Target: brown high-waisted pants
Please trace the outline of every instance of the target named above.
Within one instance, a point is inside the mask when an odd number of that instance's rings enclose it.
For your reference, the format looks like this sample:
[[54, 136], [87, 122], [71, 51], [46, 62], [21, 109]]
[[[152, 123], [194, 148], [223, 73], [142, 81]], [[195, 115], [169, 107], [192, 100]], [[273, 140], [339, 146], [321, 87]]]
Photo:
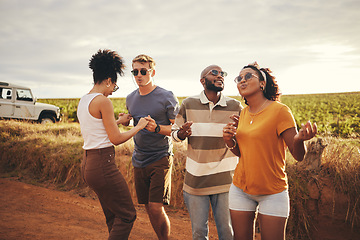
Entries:
[[101, 204], [106, 220], [109, 232], [109, 240], [117, 240], [128, 239], [130, 233], [136, 218], [136, 213], [128, 187], [126, 182], [115, 163], [115, 154], [114, 147], [108, 147], [108, 148], [85, 150], [82, 163], [81, 164], [81, 173], [84, 180], [97, 195]]

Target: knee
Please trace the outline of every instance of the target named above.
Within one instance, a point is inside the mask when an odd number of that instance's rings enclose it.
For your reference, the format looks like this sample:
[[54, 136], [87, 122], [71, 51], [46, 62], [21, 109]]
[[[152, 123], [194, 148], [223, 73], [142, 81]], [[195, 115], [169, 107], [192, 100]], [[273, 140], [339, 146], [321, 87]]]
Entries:
[[208, 229], [209, 228], [205, 227], [206, 228], [198, 226], [196, 228], [195, 226], [193, 230], [192, 228], [192, 231], [193, 239], [207, 239], [208, 233]]
[[191, 219], [192, 230], [193, 238], [194, 239], [204, 239], [208, 234], [208, 223], [207, 219], [199, 220], [201, 219]]
[[136, 220], [137, 216], [135, 211], [134, 213], [129, 215], [127, 218], [123, 218], [122, 220], [127, 223], [132, 223]]
[[122, 213], [124, 214], [117, 214], [117, 217], [121, 218], [122, 220], [123, 221], [127, 223], [133, 223], [136, 219], [137, 218], [136, 209], [134, 208], [130, 208], [126, 210], [127, 211]]
[[166, 214], [164, 207], [162, 203], [149, 203], [146, 207], [146, 209], [148, 213], [149, 216], [156, 218], [162, 218], [160, 217]]

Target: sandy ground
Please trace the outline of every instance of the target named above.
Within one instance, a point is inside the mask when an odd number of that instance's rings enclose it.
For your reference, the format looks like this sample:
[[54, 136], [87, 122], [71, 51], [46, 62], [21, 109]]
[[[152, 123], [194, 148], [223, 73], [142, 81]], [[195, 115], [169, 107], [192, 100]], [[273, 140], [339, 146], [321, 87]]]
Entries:
[[[53, 239], [77, 239], [81, 240], [90, 239], [107, 239], [108, 235], [104, 217], [98, 200], [83, 197], [71, 192], [64, 192], [56, 190], [32, 185], [20, 182], [12, 179], [0, 178], [0, 240]], [[171, 222], [171, 239], [191, 239], [191, 223], [187, 211], [183, 210], [174, 210], [167, 208], [167, 212]], [[148, 240], [157, 239], [155, 234], [152, 228], [145, 210], [143, 206], [136, 206], [138, 216], [129, 239], [140, 240], [144, 239]], [[217, 239], [216, 228], [212, 222], [210, 225], [210, 239]]]
[[[42, 187], [24, 183], [10, 178], [0, 178], [0, 240], [21, 240], [54, 239], [58, 240], [68, 239], [91, 240], [107, 239], [108, 235], [104, 217], [98, 200], [86, 197], [81, 197], [74, 192], [67, 192], [56, 190], [50, 186]], [[313, 239], [320, 240], [356, 240], [360, 239], [360, 230], [356, 228], [352, 230], [341, 219], [336, 217], [346, 213], [346, 209], [339, 209], [337, 214], [332, 216], [326, 215], [319, 215], [316, 217], [315, 226], [316, 231], [313, 235]], [[176, 240], [184, 240], [191, 239], [191, 225], [187, 210], [175, 210], [170, 207], [166, 208], [171, 222], [171, 239]], [[152, 228], [145, 210], [142, 205], [136, 206], [138, 216], [129, 239], [138, 240], [148, 240], [157, 239], [155, 234]], [[209, 239], [217, 239], [216, 228], [213, 221], [210, 221], [210, 234]], [[256, 239], [261, 239], [258, 235]]]

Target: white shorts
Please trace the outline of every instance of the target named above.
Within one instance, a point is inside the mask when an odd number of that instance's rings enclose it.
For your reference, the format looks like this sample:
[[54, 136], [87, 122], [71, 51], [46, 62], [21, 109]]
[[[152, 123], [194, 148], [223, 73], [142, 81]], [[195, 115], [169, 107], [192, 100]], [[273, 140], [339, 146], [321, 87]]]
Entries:
[[279, 217], [283, 217], [287, 218], [289, 216], [290, 206], [290, 201], [289, 196], [288, 189], [276, 194], [262, 195], [251, 195], [246, 193], [241, 189], [232, 184], [229, 191], [229, 206], [230, 210], [241, 211], [254, 211], [258, 210], [260, 214]]

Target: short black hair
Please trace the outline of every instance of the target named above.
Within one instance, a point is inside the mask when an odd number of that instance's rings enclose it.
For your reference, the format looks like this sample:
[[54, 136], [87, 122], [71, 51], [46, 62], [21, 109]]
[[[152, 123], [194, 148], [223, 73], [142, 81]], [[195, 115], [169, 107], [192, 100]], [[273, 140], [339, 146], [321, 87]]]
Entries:
[[92, 69], [93, 73], [94, 84], [100, 83], [104, 80], [109, 78], [110, 77], [112, 82], [115, 83], [117, 82], [117, 72], [120, 76], [124, 76], [124, 72], [123, 71], [125, 67], [124, 62], [122, 58], [117, 52], [106, 49], [103, 50], [99, 49], [97, 53], [93, 55], [92, 56], [89, 63], [89, 68]]

